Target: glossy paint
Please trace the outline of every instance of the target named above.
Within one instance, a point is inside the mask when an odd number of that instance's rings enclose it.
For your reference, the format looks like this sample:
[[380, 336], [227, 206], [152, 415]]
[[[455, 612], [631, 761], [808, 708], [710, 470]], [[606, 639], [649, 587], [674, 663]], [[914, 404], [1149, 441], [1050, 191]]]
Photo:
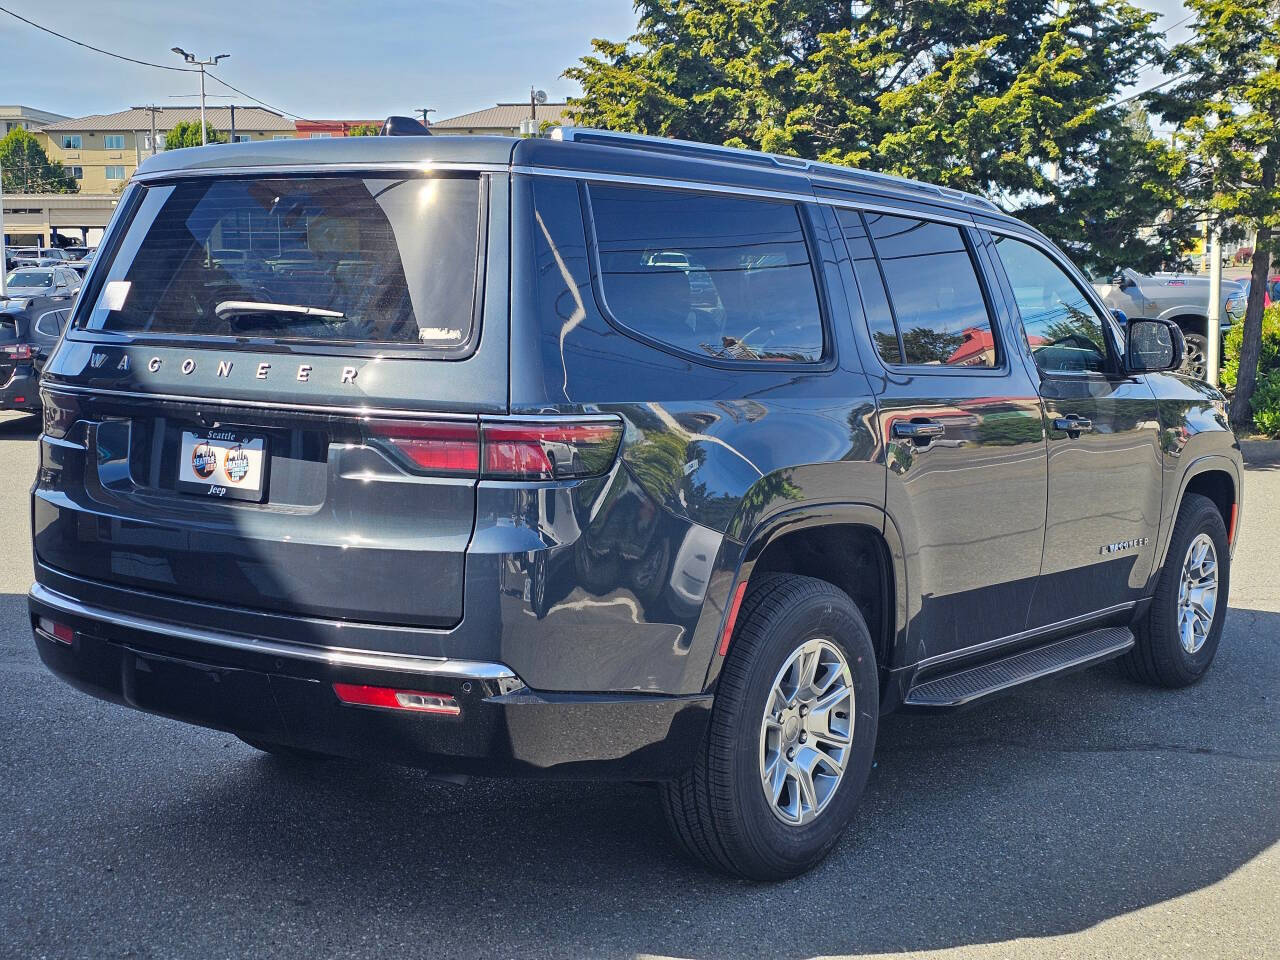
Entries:
[[[378, 142], [200, 152], [199, 162], [166, 155], [139, 179], [235, 171], [413, 166], [419, 176], [474, 165], [488, 185], [488, 236], [479, 341], [468, 358], [448, 361], [378, 355], [377, 351], [69, 333], [45, 371], [51, 409], [33, 499], [37, 581], [90, 605], [295, 645], [490, 662], [508, 667], [548, 712], [569, 695], [665, 699], [654, 725], [705, 710], [719, 670], [722, 623], [735, 588], [779, 539], [834, 525], [872, 537], [883, 563], [885, 708], [897, 702], [890, 689], [919, 663], [1026, 636], [1063, 618], [1149, 597], [1180, 497], [1196, 471], [1224, 471], [1239, 492], [1239, 456], [1213, 390], [1167, 374], [1047, 384], [1033, 367], [1011, 295], [984, 231], [1030, 232], [982, 204], [893, 184], [844, 186], [817, 172], [600, 145], [460, 138], [450, 143]], [[826, 332], [823, 359], [813, 363], [714, 362], [661, 349], [613, 323], [599, 292], [586, 199], [591, 180], [746, 194], [798, 206], [809, 239]], [[831, 205], [935, 216], [967, 230], [1003, 350], [998, 368], [982, 372], [886, 367], [872, 349], [858, 285]], [[362, 420], [604, 415], [623, 421], [621, 454], [605, 476], [566, 482], [479, 481], [413, 476], [364, 437]], [[273, 438], [267, 503], [204, 503], [166, 485], [167, 438], [180, 423], [233, 424]], [[927, 444], [895, 436], [894, 424], [920, 418], [943, 421], [947, 433]], [[1099, 429], [1085, 438], [1053, 436], [1046, 426], [1063, 413], [1092, 416]], [[131, 199], [127, 196], [85, 284], [91, 300]], [[1108, 560], [1099, 545], [1145, 538], [1142, 549]], [[510, 740], [541, 735], [535, 726], [506, 729]], [[174, 656], [200, 663], [202, 651], [186, 646]]]

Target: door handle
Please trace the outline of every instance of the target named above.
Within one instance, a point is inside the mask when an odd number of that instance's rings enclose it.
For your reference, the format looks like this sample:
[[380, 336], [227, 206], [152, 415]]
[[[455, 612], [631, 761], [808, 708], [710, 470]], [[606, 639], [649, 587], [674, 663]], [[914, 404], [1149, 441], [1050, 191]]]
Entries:
[[898, 421], [893, 424], [892, 433], [894, 437], [905, 439], [923, 440], [928, 441], [944, 435], [945, 431], [945, 425], [935, 420], [914, 420], [910, 421]]
[[1057, 418], [1052, 422], [1055, 430], [1066, 432], [1070, 434], [1074, 433], [1089, 432], [1093, 431], [1093, 425], [1090, 419], [1072, 415]]

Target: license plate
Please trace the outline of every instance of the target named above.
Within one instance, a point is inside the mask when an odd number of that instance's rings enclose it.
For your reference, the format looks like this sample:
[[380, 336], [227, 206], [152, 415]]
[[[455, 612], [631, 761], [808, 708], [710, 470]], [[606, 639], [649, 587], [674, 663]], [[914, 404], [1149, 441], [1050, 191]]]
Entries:
[[183, 431], [178, 457], [177, 488], [184, 492], [206, 496], [261, 502], [265, 493], [266, 448], [265, 438], [242, 432], [234, 428], [219, 428], [201, 432]]

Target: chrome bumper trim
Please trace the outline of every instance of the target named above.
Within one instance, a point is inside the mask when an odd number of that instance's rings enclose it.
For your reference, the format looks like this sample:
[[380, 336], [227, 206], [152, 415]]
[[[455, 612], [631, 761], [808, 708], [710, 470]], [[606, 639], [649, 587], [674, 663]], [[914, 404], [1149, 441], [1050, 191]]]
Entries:
[[260, 654], [325, 663], [336, 666], [371, 668], [431, 676], [476, 680], [518, 680], [517, 675], [502, 663], [441, 658], [421, 657], [328, 647], [310, 647], [299, 644], [254, 638], [220, 631], [205, 630], [89, 606], [37, 583], [29, 591], [30, 598], [55, 610], [74, 616], [150, 633], [172, 636], [193, 642]]

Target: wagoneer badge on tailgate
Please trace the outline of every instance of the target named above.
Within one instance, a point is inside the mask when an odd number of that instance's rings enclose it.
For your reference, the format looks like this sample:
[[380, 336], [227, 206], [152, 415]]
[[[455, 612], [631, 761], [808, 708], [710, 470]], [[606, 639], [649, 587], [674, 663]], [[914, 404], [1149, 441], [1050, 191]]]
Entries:
[[[299, 382], [311, 382], [314, 367], [311, 363], [301, 363], [294, 372], [294, 378]], [[338, 378], [340, 385], [354, 384], [359, 372], [354, 366], [343, 366]], [[254, 379], [266, 380], [271, 377], [273, 365], [269, 362], [259, 362], [253, 369]], [[233, 360], [216, 360], [216, 375], [225, 379], [230, 377], [234, 366]], [[93, 351], [89, 361], [91, 369], [99, 369], [105, 365], [108, 358], [105, 352]], [[184, 375], [192, 375], [196, 370], [198, 365], [196, 359], [188, 357], [182, 360], [178, 367]], [[146, 364], [147, 372], [158, 373], [165, 362], [160, 358], [152, 356]], [[116, 367], [117, 372], [130, 370], [129, 356], [123, 353]]]

